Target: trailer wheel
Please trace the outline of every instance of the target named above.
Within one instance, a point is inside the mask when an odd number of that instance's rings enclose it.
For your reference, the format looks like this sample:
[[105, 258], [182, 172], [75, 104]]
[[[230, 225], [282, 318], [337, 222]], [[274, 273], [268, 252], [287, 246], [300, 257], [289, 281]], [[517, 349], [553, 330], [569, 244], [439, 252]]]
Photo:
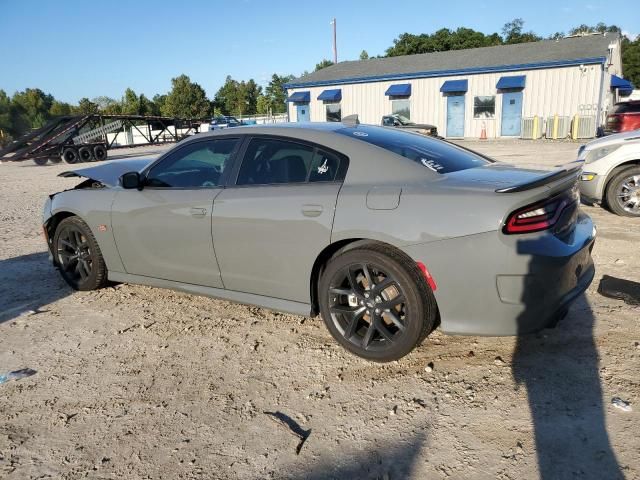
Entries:
[[66, 163], [73, 164], [78, 162], [79, 160], [78, 153], [75, 148], [65, 148], [62, 154], [62, 158]]
[[102, 145], [95, 145], [93, 149], [93, 156], [96, 161], [102, 161], [106, 159], [107, 157], [107, 149]]
[[87, 146], [84, 146], [79, 148], [78, 153], [80, 163], [81, 162], [86, 162], [93, 161], [93, 153], [91, 148]]
[[46, 157], [41, 157], [37, 158], [34, 158], [33, 160], [36, 165], [42, 166], [46, 164], [48, 160]]

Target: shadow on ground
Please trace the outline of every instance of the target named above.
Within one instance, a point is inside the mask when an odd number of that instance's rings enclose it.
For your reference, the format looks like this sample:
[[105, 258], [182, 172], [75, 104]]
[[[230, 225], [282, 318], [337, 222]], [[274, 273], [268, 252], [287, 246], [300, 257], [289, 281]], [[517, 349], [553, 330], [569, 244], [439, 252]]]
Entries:
[[41, 252], [0, 260], [0, 323], [6, 322], [30, 310], [37, 312], [46, 311], [46, 306], [51, 303], [72, 293], [72, 289], [64, 282], [58, 273], [49, 262], [47, 253]]
[[416, 434], [405, 440], [390, 441], [386, 440], [379, 442], [376, 448], [358, 451], [350, 455], [342, 451], [339, 456], [328, 458], [321, 462], [307, 464], [302, 473], [286, 475], [282, 478], [313, 480], [338, 480], [355, 479], [370, 480], [415, 478], [413, 474], [418, 460], [423, 452], [427, 435], [421, 432]]
[[[562, 320], [556, 329], [544, 331], [534, 335], [522, 335], [518, 337], [513, 359], [513, 375], [517, 384], [526, 388], [534, 430], [536, 455], [541, 480], [570, 478], [614, 480], [624, 478], [612, 448], [606, 428], [603, 394], [599, 372], [599, 357], [594, 338], [595, 317], [586, 297], [582, 293], [574, 303], [567, 317]], [[526, 288], [522, 300], [527, 310], [535, 312], [549, 299], [543, 298], [531, 288]], [[549, 278], [548, 270], [544, 280], [550, 292], [565, 288], [568, 278]], [[549, 267], [533, 259], [529, 267], [529, 276], [536, 282], [537, 274]], [[585, 274], [584, 265], [572, 264], [574, 279]], [[519, 331], [525, 331], [528, 320], [522, 314], [518, 321]], [[550, 261], [557, 262], [566, 261], [559, 257]]]

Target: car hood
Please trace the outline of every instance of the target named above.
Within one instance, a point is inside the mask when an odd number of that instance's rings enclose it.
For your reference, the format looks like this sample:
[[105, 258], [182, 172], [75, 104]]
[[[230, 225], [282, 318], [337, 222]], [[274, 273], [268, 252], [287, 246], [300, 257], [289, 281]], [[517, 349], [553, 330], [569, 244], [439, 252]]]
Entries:
[[154, 157], [141, 158], [121, 160], [114, 160], [106, 162], [102, 162], [94, 166], [62, 172], [57, 176], [64, 177], [82, 177], [97, 181], [107, 186], [111, 187], [118, 186], [119, 178], [125, 173], [135, 171], [140, 172], [156, 158]]
[[586, 150], [592, 150], [606, 146], [619, 144], [628, 141], [640, 140], [640, 129], [630, 131], [611, 135], [610, 135], [596, 139], [586, 144]]

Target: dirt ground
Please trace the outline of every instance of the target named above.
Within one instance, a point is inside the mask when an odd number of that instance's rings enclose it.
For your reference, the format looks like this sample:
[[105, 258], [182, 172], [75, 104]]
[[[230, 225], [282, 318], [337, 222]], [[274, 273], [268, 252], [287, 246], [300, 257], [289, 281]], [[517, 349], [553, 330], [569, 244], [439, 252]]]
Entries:
[[[597, 207], [584, 207], [599, 226], [594, 254], [597, 270], [595, 282], [555, 329], [520, 338], [453, 337], [434, 332], [421, 347], [401, 361], [383, 365], [369, 363], [347, 354], [333, 341], [319, 318], [310, 319], [148, 287], [120, 285], [93, 292], [73, 292], [48, 263], [40, 228], [41, 206], [46, 195], [77, 184], [77, 180], [56, 177], [69, 165], [39, 167], [26, 163], [0, 166], [0, 373], [30, 367], [38, 372], [34, 376], [0, 385], [0, 477], [8, 479], [46, 478], [145, 479], [371, 478], [376, 479], [501, 479], [640, 478], [640, 308], [597, 294], [598, 283], [605, 274], [640, 283], [640, 220], [621, 219]], [[574, 159], [577, 144], [516, 141], [468, 142], [464, 145], [516, 164], [550, 166]], [[306, 441], [297, 455], [298, 437], [265, 412], [281, 412], [297, 424]], [[617, 396], [630, 403], [633, 411], [623, 411], [610, 403]]]

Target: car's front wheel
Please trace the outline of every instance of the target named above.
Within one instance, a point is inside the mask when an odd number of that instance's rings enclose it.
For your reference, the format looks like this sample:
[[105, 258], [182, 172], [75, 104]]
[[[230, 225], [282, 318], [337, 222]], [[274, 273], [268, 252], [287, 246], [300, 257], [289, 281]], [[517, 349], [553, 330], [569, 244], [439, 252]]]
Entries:
[[606, 197], [606, 201], [607, 205], [612, 212], [622, 216], [629, 216], [640, 217], [640, 166], [633, 166], [621, 170], [615, 174], [607, 186]]
[[374, 361], [385, 362], [396, 360], [406, 355], [418, 345], [433, 329], [437, 314], [435, 299], [420, 270], [414, 261], [401, 252], [375, 245], [346, 251], [330, 260], [321, 276], [319, 284], [319, 303], [323, 319], [333, 337], [349, 351], [363, 358]]
[[87, 225], [79, 217], [71, 216], [62, 220], [55, 231], [53, 244], [55, 261], [64, 280], [73, 288], [77, 290], [93, 290], [105, 286], [107, 282], [107, 269], [96, 239]]

